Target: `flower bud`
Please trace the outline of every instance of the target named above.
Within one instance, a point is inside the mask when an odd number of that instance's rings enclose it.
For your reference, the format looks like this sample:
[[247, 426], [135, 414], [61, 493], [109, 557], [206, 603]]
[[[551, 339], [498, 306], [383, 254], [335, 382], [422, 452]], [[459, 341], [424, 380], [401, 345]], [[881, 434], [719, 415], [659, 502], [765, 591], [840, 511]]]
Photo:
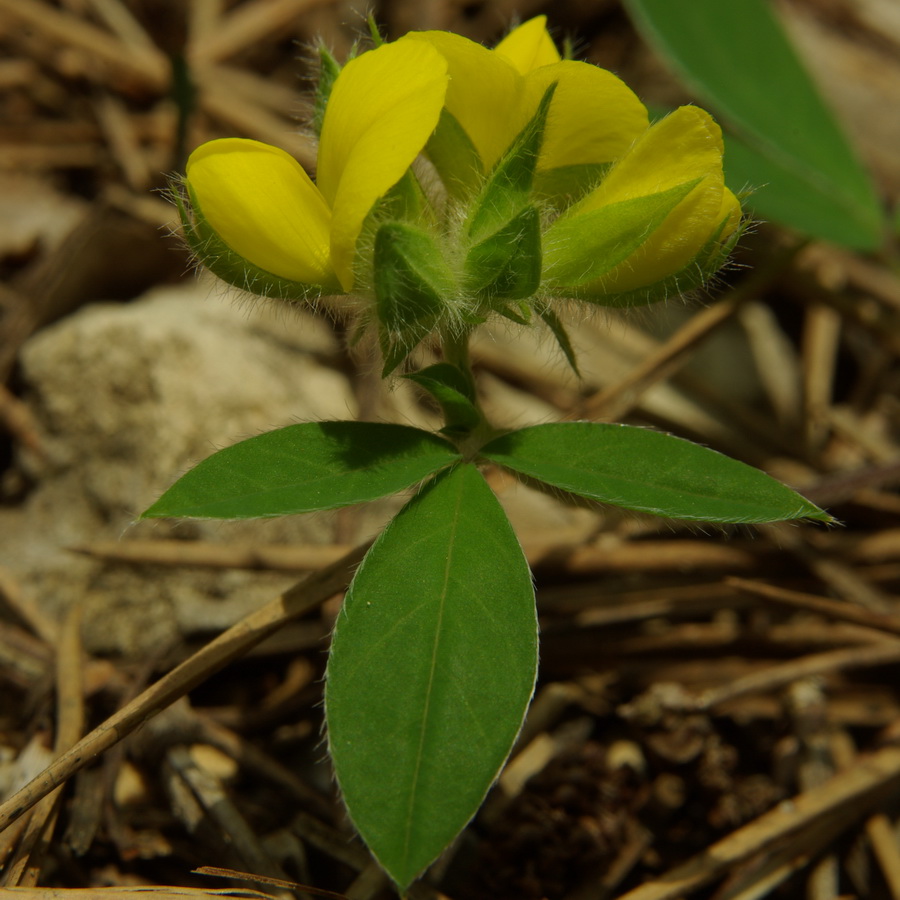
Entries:
[[687, 290], [714, 273], [727, 254], [737, 234], [741, 214], [739, 202], [724, 185], [722, 166], [723, 147], [720, 129], [706, 112], [691, 106], [680, 108], [649, 129], [594, 190], [560, 216], [545, 234], [545, 286], [552, 292], [607, 305], [620, 305], [655, 302], [673, 290]]
[[447, 301], [458, 293], [453, 276], [434, 238], [426, 232], [404, 223], [393, 222], [382, 225], [375, 235], [373, 265], [379, 339], [384, 359], [384, 374], [390, 374], [416, 345], [449, 316]]

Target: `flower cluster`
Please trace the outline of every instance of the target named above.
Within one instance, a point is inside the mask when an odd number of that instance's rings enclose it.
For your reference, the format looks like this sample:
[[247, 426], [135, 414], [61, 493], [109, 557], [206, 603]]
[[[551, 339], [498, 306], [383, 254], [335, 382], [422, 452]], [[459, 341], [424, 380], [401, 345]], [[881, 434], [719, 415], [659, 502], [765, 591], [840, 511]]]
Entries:
[[565, 342], [552, 302], [558, 297], [616, 306], [649, 303], [700, 284], [723, 264], [739, 231], [741, 205], [723, 183], [721, 130], [704, 110], [687, 105], [651, 125], [645, 107], [622, 81], [604, 69], [560, 57], [541, 16], [522, 24], [491, 50], [450, 32], [416, 32], [356, 56], [341, 69], [326, 55], [318, 97], [322, 110], [315, 182], [287, 152], [253, 140], [225, 139], [202, 144], [189, 158], [185, 182], [191, 210], [183, 209], [185, 233], [198, 259], [223, 279], [253, 292], [297, 300], [339, 294], [357, 296], [363, 320], [377, 329], [388, 373], [428, 334], [457, 337], [495, 312], [522, 323], [540, 315]]

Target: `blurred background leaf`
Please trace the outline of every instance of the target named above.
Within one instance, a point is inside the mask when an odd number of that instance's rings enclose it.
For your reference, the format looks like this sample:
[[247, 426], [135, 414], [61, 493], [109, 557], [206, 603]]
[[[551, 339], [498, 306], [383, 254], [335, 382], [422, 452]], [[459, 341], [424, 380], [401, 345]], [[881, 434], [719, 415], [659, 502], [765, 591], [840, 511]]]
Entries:
[[747, 202], [757, 215], [854, 249], [873, 250], [881, 246], [885, 222], [871, 180], [798, 57], [767, 0], [743, 0], [739, 3], [699, 0], [678, 4], [663, 0], [626, 0], [625, 6], [642, 35], [665, 57], [701, 101], [711, 105], [727, 130], [726, 177], [732, 190], [755, 189]]

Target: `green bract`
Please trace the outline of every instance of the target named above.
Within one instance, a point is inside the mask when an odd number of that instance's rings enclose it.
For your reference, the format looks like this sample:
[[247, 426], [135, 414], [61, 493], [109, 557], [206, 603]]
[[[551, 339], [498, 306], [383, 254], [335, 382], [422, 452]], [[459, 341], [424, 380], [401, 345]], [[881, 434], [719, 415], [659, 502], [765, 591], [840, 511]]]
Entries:
[[[325, 53], [313, 126], [321, 133], [315, 183], [285, 151], [252, 140], [226, 139], [203, 144], [189, 157], [186, 175], [185, 233], [197, 258], [225, 280], [251, 292], [295, 300], [313, 300], [323, 294], [353, 293], [364, 324], [376, 327], [388, 374], [428, 336], [459, 336], [494, 313], [527, 323], [533, 310], [554, 323], [553, 333], [565, 343], [562, 325], [551, 309], [560, 297], [608, 305], [646, 304], [701, 283], [722, 264], [740, 227], [740, 205], [722, 181], [722, 135], [708, 113], [686, 106], [651, 127], [644, 107], [618, 77], [587, 63], [561, 59], [546, 30], [544, 16], [516, 28], [494, 51], [447, 32], [416, 32], [357, 56], [341, 68]], [[415, 160], [423, 154], [431, 163], [429, 171]]]

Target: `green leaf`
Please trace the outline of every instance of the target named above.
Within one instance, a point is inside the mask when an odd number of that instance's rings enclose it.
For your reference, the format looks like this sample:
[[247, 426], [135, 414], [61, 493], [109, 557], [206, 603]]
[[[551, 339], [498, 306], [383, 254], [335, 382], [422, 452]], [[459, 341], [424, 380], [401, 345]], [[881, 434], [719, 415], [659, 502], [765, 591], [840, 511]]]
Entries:
[[482, 417], [474, 403], [474, 386], [460, 369], [448, 363], [438, 363], [415, 373], [403, 376], [417, 384], [434, 397], [440, 406], [445, 417], [446, 427], [442, 429], [443, 433], [458, 435], [470, 432], [481, 423]]
[[240, 518], [270, 517], [340, 507], [381, 498], [411, 486], [460, 458], [451, 445], [436, 435], [411, 427], [389, 424], [358, 422], [321, 422], [292, 425], [259, 435], [214, 453], [185, 474], [140, 517]]
[[570, 288], [595, 280], [636, 251], [665, 220], [671, 211], [686, 197], [700, 180], [696, 179], [657, 193], [618, 202], [584, 213], [577, 213], [577, 207], [558, 219], [545, 234], [545, 279], [549, 285]]
[[666, 0], [626, 0], [626, 6], [642, 34], [661, 51], [698, 95], [713, 106], [744, 145], [730, 143], [726, 162], [732, 188], [759, 187], [749, 202], [762, 215], [776, 215], [780, 221], [811, 234], [860, 249], [877, 249], [883, 240], [883, 219], [873, 184], [797, 56], [766, 0], [742, 0], [724, 3], [719, 0], [691, 0], [682, 4]]
[[484, 457], [513, 471], [581, 497], [665, 517], [725, 523], [760, 523], [802, 518], [831, 522], [833, 518], [792, 490], [761, 471], [702, 446], [666, 434], [626, 425], [590, 423], [560, 423], [535, 426], [501, 436], [481, 449]]
[[765, 151], [756, 148], [739, 136], [725, 133], [725, 181], [736, 194], [749, 188], [753, 189], [742, 202], [763, 220], [780, 223], [806, 234], [852, 248], [867, 249], [876, 247], [880, 241], [880, 223], [872, 222], [871, 226], [862, 226], [857, 216], [847, 214], [843, 203], [827, 189], [811, 188], [806, 171], [800, 177]]
[[434, 238], [429, 234], [405, 223], [391, 222], [378, 227], [374, 244], [374, 277], [380, 341], [385, 362], [383, 375], [389, 374], [421, 340], [431, 332], [447, 309], [447, 303], [456, 293], [453, 277]]
[[491, 235], [471, 248], [467, 254], [464, 266], [467, 289], [484, 295], [492, 300], [524, 299], [534, 294], [540, 284], [542, 265], [540, 215], [536, 207], [528, 205]]
[[354, 578], [335, 629], [327, 670], [325, 697], [329, 747], [341, 791], [354, 824], [379, 862], [402, 890], [448, 845], [476, 812], [509, 753], [522, 722], [533, 689], [537, 662], [537, 630], [533, 589], [527, 564], [506, 516], [474, 465], [463, 464], [436, 478], [400, 512], [370, 550]]
[[479, 243], [507, 225], [510, 220], [519, 215], [523, 207], [527, 204], [533, 183], [549, 109], [556, 87], [555, 81], [546, 90], [535, 114], [522, 130], [505, 154], [494, 166], [480, 195], [476, 201], [466, 225], [467, 236], [475, 243]]

